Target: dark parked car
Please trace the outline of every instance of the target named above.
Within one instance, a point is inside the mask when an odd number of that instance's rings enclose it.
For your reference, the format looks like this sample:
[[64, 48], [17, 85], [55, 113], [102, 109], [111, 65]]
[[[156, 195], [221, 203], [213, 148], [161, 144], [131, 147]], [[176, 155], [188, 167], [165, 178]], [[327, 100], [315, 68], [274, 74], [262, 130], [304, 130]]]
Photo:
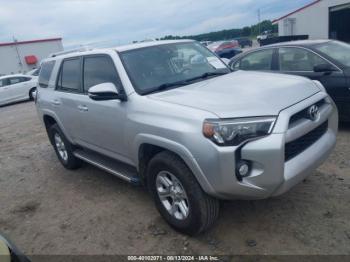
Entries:
[[242, 37], [238, 38], [235, 38], [236, 41], [238, 41], [240, 47], [243, 48], [247, 46], [252, 47], [253, 42], [252, 41], [252, 40], [246, 37]]
[[335, 102], [338, 108], [341, 121], [350, 121], [350, 45], [342, 42], [331, 40], [307, 40], [303, 41], [299, 41], [280, 43], [259, 48], [244, 53], [232, 59], [229, 64], [233, 70], [247, 70], [264, 71], [297, 75], [307, 77], [313, 80], [317, 80], [321, 82]]
[[221, 41], [212, 43], [207, 46], [207, 48], [216, 53], [219, 57], [224, 58], [230, 59], [239, 54], [243, 52], [239, 46], [239, 45], [238, 41], [234, 40], [230, 41]]

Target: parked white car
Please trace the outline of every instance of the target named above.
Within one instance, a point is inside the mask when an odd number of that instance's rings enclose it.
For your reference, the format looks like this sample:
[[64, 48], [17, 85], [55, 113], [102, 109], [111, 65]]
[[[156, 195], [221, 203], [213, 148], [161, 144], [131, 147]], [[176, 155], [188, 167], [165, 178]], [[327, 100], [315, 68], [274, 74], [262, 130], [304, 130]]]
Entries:
[[38, 78], [37, 76], [21, 75], [9, 75], [0, 77], [0, 105], [16, 102], [28, 100], [33, 100]]

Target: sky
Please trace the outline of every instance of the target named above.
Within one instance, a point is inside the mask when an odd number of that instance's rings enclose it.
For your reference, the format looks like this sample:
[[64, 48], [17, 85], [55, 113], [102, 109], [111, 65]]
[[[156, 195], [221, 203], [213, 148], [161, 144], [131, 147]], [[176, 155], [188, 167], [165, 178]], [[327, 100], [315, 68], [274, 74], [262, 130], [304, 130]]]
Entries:
[[167, 35], [187, 35], [203, 33], [225, 29], [240, 28], [244, 26], [249, 26], [258, 22], [258, 9], [260, 9], [262, 20], [269, 19], [273, 20], [308, 3], [313, 0], [0, 0], [0, 43], [12, 41], [13, 37], [20, 41], [56, 37], [62, 37], [65, 48], [82, 45], [109, 46], [124, 44], [136, 40], [161, 37]]

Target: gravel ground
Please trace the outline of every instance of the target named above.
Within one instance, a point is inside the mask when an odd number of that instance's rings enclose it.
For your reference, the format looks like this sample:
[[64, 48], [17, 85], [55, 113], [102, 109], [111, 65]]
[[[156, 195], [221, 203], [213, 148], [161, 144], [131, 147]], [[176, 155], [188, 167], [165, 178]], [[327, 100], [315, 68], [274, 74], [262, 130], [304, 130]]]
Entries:
[[328, 161], [302, 183], [283, 196], [267, 200], [257, 201], [236, 201], [223, 203], [218, 223], [208, 232], [198, 237], [190, 238], [173, 231], [160, 217], [146, 191], [139, 187], [134, 187], [106, 173], [88, 165], [76, 171], [67, 171], [60, 164], [37, 117], [33, 103], [21, 103], [0, 108], [0, 231], [8, 236], [27, 254], [205, 254], [350, 254], [350, 126], [343, 126], [340, 131], [336, 149]]

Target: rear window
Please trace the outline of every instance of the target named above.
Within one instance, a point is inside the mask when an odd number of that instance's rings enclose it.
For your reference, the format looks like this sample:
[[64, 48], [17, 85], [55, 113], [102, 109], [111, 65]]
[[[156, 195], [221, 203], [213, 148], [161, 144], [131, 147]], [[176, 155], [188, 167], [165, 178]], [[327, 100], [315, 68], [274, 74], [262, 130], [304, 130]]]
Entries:
[[51, 75], [53, 69], [55, 64], [55, 61], [51, 61], [47, 62], [44, 62], [41, 66], [41, 68], [38, 81], [40, 87], [44, 87], [42, 88], [48, 87], [49, 82]]
[[31, 78], [29, 77], [20, 77], [20, 82], [26, 82], [31, 80]]

